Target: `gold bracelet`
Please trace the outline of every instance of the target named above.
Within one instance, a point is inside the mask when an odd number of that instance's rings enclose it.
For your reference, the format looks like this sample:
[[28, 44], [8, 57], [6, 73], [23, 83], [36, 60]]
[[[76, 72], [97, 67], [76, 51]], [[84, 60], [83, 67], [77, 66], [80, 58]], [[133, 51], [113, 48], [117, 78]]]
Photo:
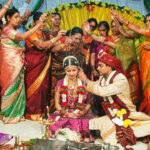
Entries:
[[31, 34], [31, 35], [36, 31], [32, 31], [32, 28], [30, 32]]
[[64, 109], [60, 109], [62, 110], [59, 110], [60, 114], [64, 115], [66, 112]]
[[57, 41], [56, 38], [54, 38], [50, 40], [52, 43], [53, 44]]
[[119, 30], [122, 30], [122, 26], [119, 26]]
[[63, 49], [65, 46], [65, 44], [60, 44], [60, 47]]
[[85, 112], [83, 111], [78, 112], [82, 115], [85, 115]]
[[7, 5], [2, 6], [6, 9], [10, 9], [8, 8], [11, 6]]

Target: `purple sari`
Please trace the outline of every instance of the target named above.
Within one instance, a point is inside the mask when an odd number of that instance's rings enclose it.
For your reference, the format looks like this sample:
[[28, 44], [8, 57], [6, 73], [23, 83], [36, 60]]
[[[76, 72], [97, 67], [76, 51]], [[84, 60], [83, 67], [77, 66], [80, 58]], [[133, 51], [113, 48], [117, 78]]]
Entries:
[[[89, 127], [88, 123], [91, 118], [93, 118], [93, 115], [89, 113], [84, 116], [80, 118], [66, 118], [62, 116], [61, 117], [59, 113], [57, 112], [59, 111], [57, 111], [52, 114], [51, 114], [49, 119], [51, 120], [55, 120], [57, 122], [49, 127], [53, 134], [55, 134], [55, 133], [58, 129], [65, 128], [70, 128], [68, 129], [72, 130], [76, 132], [78, 132], [83, 136], [81, 137], [87, 138], [85, 137], [90, 137], [90, 134]], [[72, 112], [76, 110], [75, 104], [77, 103], [78, 99], [79, 96], [77, 95], [73, 97], [69, 96], [67, 97], [68, 99], [68, 103], [70, 106], [70, 108], [66, 110], [69, 112]], [[61, 90], [62, 85], [64, 80], [59, 80], [56, 87], [56, 90]], [[87, 103], [85, 104], [89, 103], [90, 105], [90, 101], [86, 102], [87, 98], [87, 93], [85, 92], [83, 100], [84, 104]], [[71, 92], [72, 94], [74, 89], [69, 89], [67, 90]], [[59, 120], [58, 118], [59, 116]]]

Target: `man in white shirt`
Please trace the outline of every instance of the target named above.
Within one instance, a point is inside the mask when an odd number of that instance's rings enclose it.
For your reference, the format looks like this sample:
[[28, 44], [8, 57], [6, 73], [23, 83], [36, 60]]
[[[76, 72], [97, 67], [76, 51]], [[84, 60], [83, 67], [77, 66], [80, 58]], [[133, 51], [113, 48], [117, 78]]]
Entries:
[[83, 72], [82, 69], [79, 73], [79, 78], [84, 81], [86, 87], [85, 87], [87, 91], [99, 96], [103, 99], [102, 103], [101, 104], [106, 114], [105, 116], [89, 120], [89, 129], [92, 130], [100, 130], [100, 132], [101, 136], [104, 141], [113, 145], [120, 143], [122, 147], [126, 148], [127, 145], [132, 145], [136, 144], [136, 139], [142, 137], [146, 137], [150, 135], [150, 117], [145, 114], [141, 112], [137, 112], [136, 109], [135, 105], [133, 104], [131, 99], [130, 94], [129, 84], [127, 79], [123, 73], [124, 73], [120, 60], [106, 53], [103, 53], [100, 57], [97, 70], [99, 71], [100, 75], [100, 76], [99, 80], [95, 82], [88, 80], [86, 76]]

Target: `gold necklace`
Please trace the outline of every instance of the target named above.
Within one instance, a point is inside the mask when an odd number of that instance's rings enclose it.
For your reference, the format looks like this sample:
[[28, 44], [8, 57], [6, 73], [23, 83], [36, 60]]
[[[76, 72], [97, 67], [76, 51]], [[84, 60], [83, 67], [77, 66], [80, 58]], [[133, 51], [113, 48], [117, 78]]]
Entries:
[[72, 95], [74, 97], [76, 95], [77, 87], [77, 80], [76, 82], [75, 80], [74, 85], [70, 85], [72, 86], [69, 85], [73, 83], [68, 82], [68, 89], [74, 89], [73, 92], [73, 94], [70, 93], [70, 90], [68, 90], [68, 95]]

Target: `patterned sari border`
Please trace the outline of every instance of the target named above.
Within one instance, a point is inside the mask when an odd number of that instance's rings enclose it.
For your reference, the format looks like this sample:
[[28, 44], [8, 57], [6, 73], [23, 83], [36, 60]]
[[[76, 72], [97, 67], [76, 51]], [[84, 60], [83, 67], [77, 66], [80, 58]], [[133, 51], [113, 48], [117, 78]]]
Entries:
[[27, 99], [32, 95], [33, 95], [34, 92], [39, 88], [43, 81], [50, 66], [51, 62], [51, 56], [49, 56], [47, 63], [45, 67], [40, 74], [36, 79], [30, 86], [27, 90]]
[[17, 90], [14, 94], [4, 101], [3, 102], [4, 94], [2, 98], [1, 110], [3, 110], [7, 108], [13, 104], [13, 103], [16, 99], [21, 89], [24, 82], [24, 76], [21, 80], [21, 82]]
[[10, 119], [8, 116], [8, 118], [1, 116], [0, 115], [0, 120], [2, 120], [4, 124], [15, 124], [19, 122], [25, 121], [25, 120], [24, 116], [11, 117]]
[[[21, 64], [20, 69], [18, 67], [17, 69], [14, 73], [13, 71], [12, 76], [13, 78], [7, 83], [6, 84], [3, 88], [2, 86], [1, 93], [1, 98], [3, 96], [8, 87], [12, 84], [15, 79], [16, 81], [16, 79], [22, 70], [24, 66], [24, 62], [22, 62], [22, 66]], [[9, 50], [7, 49], [11, 50], [12, 48], [12, 50], [16, 49], [16, 53], [18, 48], [18, 54], [19, 52], [22, 56], [22, 59], [24, 59], [24, 55], [22, 54], [20, 53], [22, 53], [24, 49], [23, 48], [15, 47], [10, 45], [4, 44], [0, 45], [3, 46], [3, 49]], [[21, 71], [18, 72], [17, 70], [19, 70]], [[1, 49], [0, 52], [1, 54]]]

